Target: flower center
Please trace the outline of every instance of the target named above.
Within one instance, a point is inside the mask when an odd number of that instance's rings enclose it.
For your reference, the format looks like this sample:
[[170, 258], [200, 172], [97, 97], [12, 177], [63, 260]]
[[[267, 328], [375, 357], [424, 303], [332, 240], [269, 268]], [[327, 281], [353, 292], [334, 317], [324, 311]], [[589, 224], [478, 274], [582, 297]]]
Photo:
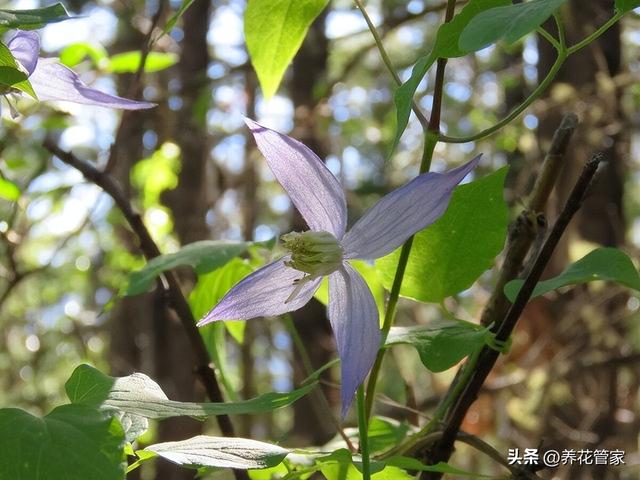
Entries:
[[304, 232], [293, 232], [283, 235], [281, 239], [285, 248], [291, 252], [291, 260], [284, 263], [292, 268], [308, 274], [313, 277], [328, 275], [338, 269], [342, 262], [343, 251], [341, 246], [337, 239], [330, 233], [323, 231], [308, 231]]

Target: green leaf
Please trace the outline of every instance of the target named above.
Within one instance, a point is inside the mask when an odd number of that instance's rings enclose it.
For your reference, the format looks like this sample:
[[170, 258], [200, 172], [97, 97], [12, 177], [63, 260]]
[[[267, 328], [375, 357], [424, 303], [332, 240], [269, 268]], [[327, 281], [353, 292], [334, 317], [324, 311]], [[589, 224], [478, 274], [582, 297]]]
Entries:
[[148, 290], [154, 280], [163, 272], [182, 266], [191, 266], [200, 274], [214, 270], [224, 265], [233, 258], [245, 252], [250, 243], [244, 242], [235, 242], [206, 240], [192, 243], [184, 246], [178, 252], [159, 256], [148, 262], [144, 268], [131, 274], [129, 280], [129, 285], [125, 295], [134, 295], [142, 293]]
[[215, 415], [250, 414], [262, 413], [284, 407], [291, 404], [311, 391], [316, 384], [311, 383], [287, 393], [270, 392], [248, 400], [224, 403], [203, 403], [181, 402], [169, 400], [158, 384], [143, 373], [135, 373], [126, 377], [111, 377], [88, 365], [81, 365], [75, 369], [64, 387], [71, 402], [107, 410], [115, 410], [153, 419], [161, 419], [179, 416], [188, 416], [196, 418], [204, 418]]
[[[538, 283], [535, 287], [531, 299], [559, 288], [570, 285], [576, 285], [598, 280], [617, 282], [622, 285], [640, 292], [640, 274], [627, 254], [615, 248], [598, 248], [569, 266], [558, 276]], [[513, 302], [520, 290], [524, 281], [516, 278], [505, 285], [504, 292], [508, 299]]]
[[[415, 236], [400, 294], [420, 301], [439, 303], [445, 298], [469, 288], [482, 273], [493, 265], [494, 258], [502, 250], [506, 236], [508, 220], [508, 209], [503, 197], [503, 186], [508, 167], [504, 168], [471, 183], [457, 187], [454, 191], [448, 208], [444, 215], [433, 224]], [[400, 248], [391, 254], [376, 261], [376, 267], [384, 286], [390, 290], [398, 263]]]
[[[375, 266], [361, 260], [350, 260], [349, 262], [362, 276], [367, 284], [373, 295], [377, 306], [381, 323], [383, 320], [385, 305], [385, 293], [384, 288], [378, 277]], [[324, 277], [319, 288], [314, 295], [316, 299], [325, 305], [327, 305], [329, 300], [328, 277]]]
[[89, 407], [81, 405], [65, 405], [55, 409], [43, 418], [36, 417], [22, 410], [10, 408], [0, 410], [0, 479], [48, 480], [53, 479], [78, 480], [123, 480], [125, 470], [124, 459], [124, 433], [117, 419]]
[[616, 0], [614, 8], [616, 12], [620, 13], [624, 13], [634, 9], [640, 7], [640, 0]]
[[399, 327], [392, 327], [385, 345], [410, 344], [416, 349], [422, 362], [430, 371], [439, 372], [446, 370], [454, 366], [464, 358], [471, 354], [486, 343], [486, 339], [489, 332], [486, 328], [475, 324], [459, 320], [457, 321], [440, 321], [432, 322], [427, 326]]
[[72, 67], [78, 64], [88, 56], [97, 68], [104, 69], [109, 63], [107, 50], [102, 45], [85, 42], [78, 42], [66, 46], [61, 52], [59, 58], [61, 63], [69, 67]]
[[[360, 458], [353, 459], [350, 452], [345, 449], [339, 449], [326, 456], [322, 457], [316, 458], [316, 463], [320, 470], [327, 480], [362, 480], [361, 465]], [[382, 462], [372, 462], [371, 466], [372, 480], [412, 480], [414, 477], [394, 466], [388, 467]]]
[[145, 451], [154, 453], [176, 464], [192, 468], [209, 467], [243, 469], [256, 469], [272, 467], [282, 462], [290, 451], [273, 444], [242, 438], [216, 437], [201, 435], [183, 441], [160, 443], [146, 447]]
[[479, 50], [502, 39], [508, 44], [512, 44], [527, 34], [533, 31], [552, 15], [567, 0], [532, 0], [525, 3], [496, 7], [481, 13], [472, 19], [461, 34], [459, 40], [459, 46], [463, 51], [470, 52]]
[[426, 465], [416, 459], [408, 457], [396, 456], [386, 460], [387, 465], [390, 465], [408, 470], [417, 471], [422, 471], [439, 472], [452, 475], [462, 476], [466, 476], [474, 478], [496, 478], [491, 475], [485, 475], [456, 468], [444, 462], [440, 462], [434, 465]]
[[169, 33], [175, 26], [178, 21], [184, 14], [187, 10], [194, 2], [194, 0], [183, 0], [181, 5], [174, 15], [168, 20], [163, 30], [163, 35]]
[[419, 58], [412, 70], [410, 78], [397, 89], [394, 95], [397, 114], [396, 134], [391, 151], [395, 150], [406, 127], [410, 116], [412, 100], [419, 85], [427, 72], [439, 57], [446, 58], [452, 58], [462, 56], [469, 52], [461, 50], [458, 46], [459, 36], [473, 17], [485, 10], [498, 6], [511, 4], [511, 0], [471, 0], [451, 21], [440, 26], [436, 35], [434, 46], [430, 53]]
[[312, 22], [328, 4], [328, 0], [249, 0], [244, 17], [244, 30], [247, 47], [253, 65], [256, 71], [265, 98], [270, 98], [277, 90], [286, 69], [300, 47]]
[[[265, 469], [256, 470], [252, 470], [248, 472], [251, 480], [271, 480], [284, 478], [290, 471], [284, 463], [280, 463], [279, 465]], [[301, 480], [306, 480], [307, 477], [301, 475]]]
[[[248, 262], [238, 258], [234, 258], [222, 267], [210, 273], [198, 276], [198, 282], [189, 297], [189, 302], [192, 311], [195, 318], [200, 319], [214, 307], [233, 286], [253, 271]], [[224, 324], [230, 334], [238, 343], [242, 344], [244, 337], [244, 328], [246, 323], [243, 321], [225, 321]], [[216, 344], [212, 341], [206, 341], [214, 333], [208, 331], [216, 324], [210, 324], [200, 328], [201, 335], [205, 338], [205, 342], [209, 348]]]
[[[113, 55], [110, 59], [108, 71], [115, 73], [136, 73], [139, 67], [142, 55], [140, 51], [131, 51]], [[145, 63], [144, 71], [150, 73], [160, 71], [173, 66], [178, 60], [178, 56], [173, 53], [150, 52], [147, 57]]]
[[8, 47], [2, 43], [0, 43], [0, 94], [4, 94], [3, 90], [6, 90], [3, 87], [16, 89], [24, 92], [37, 99], [37, 97], [29, 81], [26, 73], [22, 71]]
[[391, 448], [397, 445], [406, 437], [409, 427], [406, 423], [392, 419], [379, 417], [374, 417], [370, 420], [368, 431], [370, 451], [374, 453], [381, 452]]
[[0, 26], [9, 29], [19, 29], [24, 30], [37, 29], [41, 28], [45, 25], [51, 23], [59, 22], [70, 18], [64, 6], [60, 3], [55, 4], [44, 8], [21, 10], [16, 10], [0, 9]]
[[19, 187], [14, 183], [8, 180], [4, 179], [0, 177], [0, 198], [10, 201], [16, 201], [20, 196], [21, 192]]

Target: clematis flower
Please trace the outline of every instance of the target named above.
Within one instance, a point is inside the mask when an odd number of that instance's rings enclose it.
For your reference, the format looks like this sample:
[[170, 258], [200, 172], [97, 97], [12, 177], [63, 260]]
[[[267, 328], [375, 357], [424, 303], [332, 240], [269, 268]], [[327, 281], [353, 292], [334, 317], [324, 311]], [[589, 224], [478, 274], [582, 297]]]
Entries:
[[300, 308], [311, 299], [324, 276], [329, 277], [329, 293], [328, 314], [336, 341], [341, 364], [342, 384], [341, 393], [343, 418], [350, 407], [356, 390], [372, 368], [381, 340], [378, 312], [373, 295], [362, 277], [348, 262], [355, 259], [374, 259], [387, 255], [403, 244], [409, 237], [437, 220], [446, 210], [453, 190], [478, 163], [479, 156], [462, 166], [444, 173], [425, 173], [384, 197], [370, 209], [347, 231], [347, 212], [345, 196], [339, 182], [318, 157], [302, 143], [246, 119], [247, 124], [273, 173], [309, 226], [310, 231], [289, 233], [280, 237], [289, 254], [254, 272], [235, 285], [197, 325], [201, 326], [217, 320], [242, 320], [280, 315]]
[[150, 108], [156, 105], [152, 103], [136, 101], [115, 96], [87, 86], [74, 71], [63, 65], [54, 58], [45, 58], [39, 57], [40, 47], [40, 40], [37, 33], [30, 31], [18, 31], [7, 41], [7, 46], [17, 62], [27, 75], [30, 82], [39, 100], [55, 100], [68, 101], [80, 104], [92, 105], [118, 109], [133, 110]]

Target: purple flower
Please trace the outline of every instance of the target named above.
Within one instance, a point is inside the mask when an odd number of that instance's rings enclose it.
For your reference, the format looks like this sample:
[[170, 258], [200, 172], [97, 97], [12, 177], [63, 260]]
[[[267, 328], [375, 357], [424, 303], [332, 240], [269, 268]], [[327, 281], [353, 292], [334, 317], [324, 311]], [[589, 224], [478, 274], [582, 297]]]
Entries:
[[346, 232], [347, 212], [345, 196], [339, 182], [318, 157], [302, 143], [246, 119], [247, 124], [272, 171], [308, 224], [311, 230], [301, 233], [293, 232], [283, 236], [282, 241], [289, 254], [251, 274], [234, 286], [220, 302], [199, 322], [199, 326], [218, 320], [241, 320], [267, 316], [275, 316], [299, 309], [311, 299], [324, 276], [329, 276], [329, 296], [328, 315], [334, 333], [341, 362], [342, 384], [342, 416], [346, 414], [356, 391], [371, 369], [381, 342], [377, 307], [371, 292], [362, 277], [347, 261], [354, 259], [374, 259], [389, 254], [400, 246], [412, 235], [430, 225], [445, 212], [453, 190], [478, 163], [479, 156], [462, 166], [448, 172], [423, 174], [384, 197], [370, 209]]
[[118, 109], [134, 110], [150, 108], [156, 105], [152, 103], [135, 101], [105, 93], [87, 86], [75, 72], [63, 65], [53, 58], [39, 58], [40, 42], [38, 34], [31, 31], [17, 31], [9, 41], [7, 46], [18, 63], [24, 70], [39, 100], [59, 100]]

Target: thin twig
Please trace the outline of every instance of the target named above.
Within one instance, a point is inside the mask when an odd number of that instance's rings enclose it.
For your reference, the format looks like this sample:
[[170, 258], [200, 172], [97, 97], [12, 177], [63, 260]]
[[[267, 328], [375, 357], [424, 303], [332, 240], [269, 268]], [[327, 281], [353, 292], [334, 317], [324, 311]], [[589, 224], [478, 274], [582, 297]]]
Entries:
[[[585, 166], [554, 226], [542, 247], [515, 300], [504, 319], [494, 330], [496, 340], [505, 342], [509, 338], [534, 289], [569, 223], [580, 207], [597, 171], [602, 158], [602, 154], [596, 154]], [[430, 462], [447, 461], [451, 455], [456, 437], [466, 413], [477, 397], [478, 393], [500, 354], [497, 350], [486, 346], [480, 353], [475, 370], [466, 388], [449, 414], [446, 419], [442, 438], [432, 447], [429, 457]], [[422, 476], [427, 479], [440, 478], [440, 474]]]
[[142, 78], [145, 68], [147, 59], [152, 49], [156, 39], [152, 39], [153, 32], [157, 27], [166, 9], [168, 3], [167, 0], [160, 0], [156, 12], [152, 18], [150, 27], [144, 38], [139, 64], [129, 88], [128, 96], [131, 98], [136, 98], [139, 94], [142, 83]]
[[508, 247], [498, 280], [491, 297], [484, 309], [481, 316], [481, 323], [486, 326], [504, 317], [510, 304], [504, 294], [503, 290], [506, 283], [518, 275], [533, 242], [539, 227], [540, 214], [544, 213], [548, 199], [563, 166], [562, 160], [566, 153], [571, 138], [577, 127], [578, 119], [575, 114], [569, 113], [564, 116], [554, 135], [529, 199], [524, 211], [517, 218], [510, 227]]
[[[142, 79], [148, 56], [153, 46], [154, 40], [152, 36], [162, 17], [167, 6], [167, 0], [160, 0], [156, 11], [151, 21], [150, 27], [143, 40], [141, 52], [140, 62], [129, 87], [127, 97], [133, 99], [138, 98], [141, 92], [142, 86]], [[112, 145], [109, 157], [105, 168], [105, 172], [111, 172], [115, 169], [118, 158], [117, 151], [117, 145], [119, 145], [123, 136], [128, 129], [131, 122], [139, 118], [140, 112], [135, 110], [125, 110], [122, 114], [120, 123], [116, 132], [115, 139]]]
[[[368, 14], [361, 0], [354, 0], [356, 5], [361, 12], [370, 30], [382, 59], [389, 72], [398, 86], [402, 85], [402, 82], [395, 69], [385, 49], [380, 36], [376, 28]], [[418, 119], [424, 130], [427, 130], [428, 122], [424, 114], [420, 109], [416, 102], [412, 100], [412, 109]]]
[[[45, 139], [44, 148], [64, 162], [80, 171], [86, 179], [103, 189], [113, 200], [124, 216], [140, 243], [140, 249], [148, 261], [162, 254], [143, 222], [140, 214], [135, 210], [119, 185], [113, 177], [99, 170], [91, 164], [78, 158], [72, 153], [62, 150], [50, 139]], [[173, 272], [169, 271], [162, 273], [167, 286], [167, 292], [170, 304], [181, 322], [193, 349], [195, 364], [195, 371], [204, 386], [208, 396], [212, 402], [225, 402], [206, 347], [200, 334], [188, 303]], [[229, 437], [236, 436], [229, 415], [218, 415], [216, 419], [223, 435]], [[246, 472], [238, 470], [233, 470], [237, 480], [243, 480], [248, 479]]]

